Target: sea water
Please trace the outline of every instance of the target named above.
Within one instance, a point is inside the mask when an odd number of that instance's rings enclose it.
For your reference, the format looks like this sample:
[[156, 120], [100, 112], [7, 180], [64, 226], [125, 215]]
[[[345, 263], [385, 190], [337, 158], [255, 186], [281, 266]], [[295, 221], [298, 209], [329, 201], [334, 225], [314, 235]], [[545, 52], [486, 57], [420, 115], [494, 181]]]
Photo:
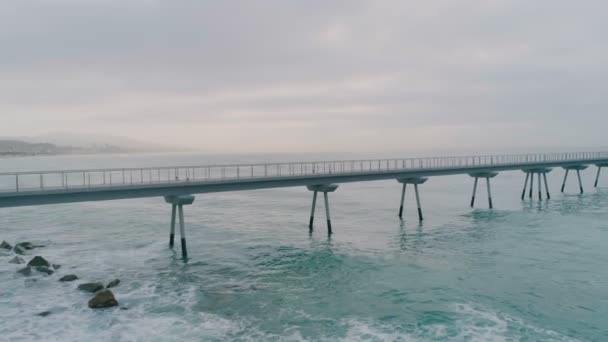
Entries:
[[[564, 170], [555, 170], [549, 174], [552, 200], [519, 200], [525, 176], [521, 171], [502, 173], [492, 181], [495, 210], [487, 209], [484, 181], [479, 185], [476, 210], [468, 206], [474, 181], [466, 175], [432, 178], [420, 188], [425, 221], [418, 223], [413, 192], [407, 191], [404, 222], [397, 218], [401, 187], [395, 180], [344, 184], [330, 196], [334, 235], [327, 238], [323, 207], [320, 201], [314, 233], [309, 235], [307, 226], [312, 196], [304, 187], [196, 195], [194, 205], [185, 207], [189, 260], [182, 262], [179, 248], [168, 249], [170, 207], [160, 198], [152, 198], [0, 209], [0, 240], [37, 242], [47, 246], [31, 252], [63, 266], [54, 275], [24, 277], [15, 273], [21, 266], [8, 263], [14, 254], [0, 253], [0, 340], [19, 341], [395, 341], [608, 341], [608, 189], [592, 189], [594, 170], [582, 172], [586, 194], [579, 195], [575, 177], [571, 178], [565, 194], [558, 193]], [[38, 157], [1, 159], [0, 171], [172, 165], [316, 158], [312, 156], [221, 156], [184, 154], [174, 155]], [[122, 308], [91, 310], [86, 305], [91, 296], [75, 289], [83, 281], [109, 281], [118, 277], [122, 283], [113, 290]], [[63, 284], [57, 278], [70, 273], [78, 275], [79, 281]], [[608, 176], [599, 183], [608, 185]], [[49, 310], [47, 317], [36, 315]]]

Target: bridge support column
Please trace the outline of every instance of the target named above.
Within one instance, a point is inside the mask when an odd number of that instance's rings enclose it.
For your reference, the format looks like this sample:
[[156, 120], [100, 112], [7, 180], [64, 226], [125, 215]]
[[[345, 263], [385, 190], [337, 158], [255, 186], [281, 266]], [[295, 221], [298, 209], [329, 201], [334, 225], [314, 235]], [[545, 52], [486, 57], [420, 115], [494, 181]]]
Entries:
[[595, 189], [596, 188], [598, 187], [599, 177], [600, 177], [601, 169], [604, 167], [608, 167], [608, 163], [603, 163], [599, 164], [596, 164], [597, 169], [598, 168], [594, 184]]
[[470, 204], [471, 208], [475, 207], [474, 206], [476, 194], [478, 182], [479, 177], [475, 177], [474, 183], [473, 192]]
[[548, 200], [551, 199], [548, 183], [546, 173], [547, 172], [543, 173], [543, 177], [545, 186], [546, 194]]
[[404, 183], [402, 189], [401, 199], [399, 213], [399, 218], [402, 219], [403, 217], [404, 202], [405, 198], [406, 190], [406, 183]]
[[562, 186], [562, 192], [564, 192], [567, 177], [570, 170], [572, 170], [576, 171], [579, 185], [579, 190], [581, 195], [585, 192], [584, 191], [581, 178], [580, 171], [587, 169], [589, 167], [586, 165], [581, 165], [575, 165], [565, 166], [563, 167], [566, 171], [564, 179]]
[[477, 189], [478, 181], [479, 178], [485, 178], [486, 180], [486, 185], [488, 196], [488, 204], [490, 209], [493, 209], [493, 202], [491, 192], [491, 188], [490, 179], [495, 177], [499, 174], [496, 172], [482, 172], [478, 173], [473, 173], [468, 175], [474, 178], [475, 178], [474, 185], [473, 194], [471, 202], [471, 207], [474, 207], [474, 203]]
[[332, 235], [333, 233], [332, 229], [330, 211], [329, 207], [328, 192], [335, 192], [339, 185], [331, 184], [324, 184], [322, 185], [311, 185], [307, 186], [308, 191], [313, 191], [313, 201], [310, 220], [309, 225], [309, 232], [312, 233], [313, 229], [314, 216], [317, 197], [318, 192], [322, 192], [324, 196], [325, 208], [326, 210], [327, 228], [328, 235]]
[[401, 201], [400, 214], [400, 218], [402, 218], [404, 201], [405, 197], [405, 190], [407, 184], [413, 184], [414, 186], [415, 193], [417, 205], [418, 215], [419, 221], [422, 222], [424, 218], [423, 217], [420, 198], [419, 190], [418, 185], [424, 184], [429, 178], [425, 178], [418, 177], [414, 178], [405, 178], [397, 179], [398, 182], [403, 184]]
[[527, 188], [528, 183], [529, 181], [530, 173], [526, 173], [526, 176], [522, 193], [521, 198], [522, 202], [524, 200]]
[[550, 168], [539, 168], [535, 169], [525, 169], [521, 170], [526, 174], [526, 180], [524, 185], [524, 189], [521, 196], [522, 200], [525, 198], [526, 188], [529, 179], [530, 185], [529, 198], [533, 200], [534, 184], [534, 179], [537, 175], [538, 185], [538, 200], [542, 202], [542, 194], [543, 180], [546, 193], [547, 199], [550, 199], [548, 184], [546, 174], [553, 170]]
[[171, 231], [170, 238], [170, 246], [173, 247], [174, 234], [175, 228], [175, 220], [176, 208], [177, 208], [179, 217], [180, 233], [181, 242], [182, 256], [185, 259], [187, 259], [187, 247], [186, 242], [185, 223], [183, 211], [183, 205], [190, 205], [194, 202], [195, 197], [191, 195], [181, 195], [179, 196], [171, 195], [169, 196], [165, 196], [165, 201], [172, 205]]

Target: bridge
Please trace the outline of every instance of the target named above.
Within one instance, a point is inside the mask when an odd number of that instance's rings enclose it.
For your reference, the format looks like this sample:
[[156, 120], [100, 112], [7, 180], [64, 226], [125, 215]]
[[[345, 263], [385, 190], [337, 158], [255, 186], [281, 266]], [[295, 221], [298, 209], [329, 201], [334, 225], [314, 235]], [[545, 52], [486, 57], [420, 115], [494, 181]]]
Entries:
[[500, 172], [520, 170], [526, 174], [521, 198], [533, 198], [535, 176], [537, 176], [538, 199], [543, 200], [543, 182], [546, 199], [551, 198], [546, 174], [556, 167], [565, 170], [561, 191], [563, 192], [570, 171], [576, 172], [580, 193], [584, 192], [580, 172], [592, 165], [598, 167], [594, 184], [597, 188], [601, 168], [608, 166], [608, 152], [578, 152], [570, 153], [483, 155], [395, 159], [325, 161], [254, 164], [213, 165], [193, 166], [35, 171], [0, 173], [0, 207], [11, 207], [152, 197], [162, 197], [171, 205], [170, 246], [174, 244], [176, 217], [178, 213], [183, 257], [187, 257], [185, 226], [183, 206], [193, 204], [194, 194], [303, 186], [313, 193], [309, 228], [312, 233], [318, 192], [323, 193], [326, 215], [328, 235], [332, 233], [328, 194], [337, 190], [339, 184], [344, 183], [395, 179], [402, 184], [399, 217], [402, 218], [407, 184], [414, 185], [419, 221], [423, 220], [419, 189], [430, 177], [464, 174], [474, 178], [473, 189], [470, 205], [474, 207], [479, 178], [486, 180], [489, 207], [493, 208], [490, 180]]

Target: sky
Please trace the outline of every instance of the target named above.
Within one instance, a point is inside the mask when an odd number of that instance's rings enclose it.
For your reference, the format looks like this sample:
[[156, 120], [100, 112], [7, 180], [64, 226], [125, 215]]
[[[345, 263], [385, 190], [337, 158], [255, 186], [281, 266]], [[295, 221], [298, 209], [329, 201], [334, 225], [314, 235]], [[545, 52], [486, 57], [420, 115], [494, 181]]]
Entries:
[[434, 149], [489, 149], [608, 146], [605, 132], [608, 125], [608, 19], [608, 3], [604, 0], [442, 0], [398, 1], [258, 0], [254, 1], [106, 0], [0, 1], [0, 137], [41, 135], [54, 132], [126, 137], [159, 144], [176, 145], [213, 152], [381, 152]]

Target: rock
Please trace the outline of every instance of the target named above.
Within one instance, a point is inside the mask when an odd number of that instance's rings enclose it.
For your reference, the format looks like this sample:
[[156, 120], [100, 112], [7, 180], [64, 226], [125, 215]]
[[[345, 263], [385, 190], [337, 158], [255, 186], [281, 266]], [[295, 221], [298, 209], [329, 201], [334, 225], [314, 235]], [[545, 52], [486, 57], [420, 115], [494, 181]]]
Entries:
[[16, 254], [22, 255], [26, 255], [26, 250], [19, 246], [15, 246], [13, 250]]
[[106, 308], [111, 307], [118, 306], [118, 303], [113, 294], [110, 290], [104, 290], [97, 293], [88, 303], [89, 308], [95, 309], [100, 308]]
[[8, 242], [4, 241], [3, 240], [1, 244], [0, 242], [0, 248], [10, 250], [13, 248]]
[[108, 283], [109, 284], [105, 287], [108, 288], [112, 288], [118, 286], [120, 283], [120, 279], [116, 279]]
[[31, 266], [40, 266], [49, 267], [50, 265], [48, 261], [42, 257], [38, 256], [36, 256], [26, 265]]
[[68, 275], [66, 275], [60, 278], [59, 281], [64, 282], [70, 282], [78, 279], [78, 277], [76, 275], [72, 274]]
[[57, 264], [52, 264], [53, 269], [57, 270], [62, 267], [60, 266], [62, 265]]
[[49, 268], [45, 266], [37, 266], [33, 268], [40, 273], [44, 273], [48, 275], [51, 275], [55, 272]]
[[94, 293], [103, 289], [104, 288], [103, 284], [99, 283], [83, 283], [78, 286], [78, 289], [83, 291], [88, 292]]
[[29, 242], [23, 242], [15, 245], [15, 248], [19, 247], [24, 250], [31, 250], [35, 248], [36, 246]]
[[16, 272], [24, 276], [30, 276], [31, 274], [31, 267], [27, 266], [27, 267], [21, 269]]
[[15, 256], [14, 258], [9, 261], [9, 263], [16, 264], [21, 264], [25, 263], [25, 260], [18, 256]]
[[51, 314], [51, 311], [45, 311], [41, 312], [35, 315], [42, 317], [45, 317]]

